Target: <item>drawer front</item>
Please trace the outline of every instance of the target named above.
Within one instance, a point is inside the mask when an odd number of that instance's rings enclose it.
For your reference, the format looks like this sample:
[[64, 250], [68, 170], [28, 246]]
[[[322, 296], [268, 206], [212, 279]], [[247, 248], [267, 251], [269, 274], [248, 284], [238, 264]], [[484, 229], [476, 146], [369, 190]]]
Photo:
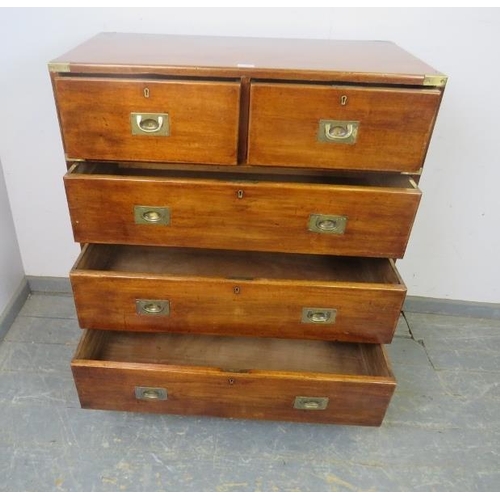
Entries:
[[415, 172], [422, 167], [441, 97], [440, 90], [370, 88], [339, 86], [276, 84], [256, 83], [251, 88], [248, 162], [254, 165], [320, 167], [328, 169], [348, 169]]
[[[128, 355], [85, 352], [87, 345], [104, 342], [104, 351], [114, 351], [101, 338], [104, 332], [89, 331], [85, 333], [72, 364], [72, 368], [82, 408], [174, 414], [204, 415], [221, 417], [362, 425], [380, 426], [396, 384], [380, 346], [364, 346], [372, 349], [371, 357], [376, 359], [377, 367], [370, 373], [363, 370], [346, 373], [344, 368], [337, 373], [335, 362], [331, 367], [332, 373], [313, 373], [301, 371], [275, 371], [271, 369], [228, 371], [214, 366], [190, 365], [188, 360], [174, 366], [161, 358], [165, 350], [161, 343], [152, 346], [156, 351], [153, 362], [145, 362], [141, 346], [128, 342], [127, 337], [117, 339], [118, 351], [128, 351]], [[339, 355], [338, 363], [358, 366], [363, 356], [362, 350], [353, 345], [349, 353]], [[271, 360], [281, 346], [276, 345], [276, 339], [268, 339], [274, 342], [263, 357]], [[302, 346], [294, 341], [299, 359]], [[154, 344], [154, 339], [148, 339], [149, 345]], [[338, 345], [325, 348], [336, 349]], [[193, 339], [188, 340], [193, 348]]]
[[212, 248], [300, 253], [400, 258], [404, 254], [421, 195], [418, 188], [390, 188], [281, 182], [268, 182], [205, 180], [137, 176], [76, 174], [70, 172], [64, 179], [75, 240], [81, 242], [158, 245], [165, 246]]
[[[227, 266], [227, 277], [210, 276], [202, 266], [191, 274], [187, 270], [196, 265], [197, 257], [189, 261], [181, 260], [177, 266], [179, 272], [170, 271], [160, 272], [151, 264], [144, 273], [142, 266], [136, 272], [119, 267], [109, 270], [75, 268], [70, 275], [80, 327], [98, 329], [189, 333], [335, 340], [349, 342], [387, 343], [392, 340], [406, 291], [398, 276], [387, 267], [387, 272], [393, 275], [385, 282], [354, 282], [323, 279], [297, 278], [290, 269], [290, 280], [271, 276], [254, 277], [243, 269], [235, 277], [228, 262], [232, 257], [225, 253], [217, 263], [208, 262], [206, 266]], [[156, 258], [174, 261], [179, 257], [174, 254], [166, 252]], [[153, 262], [154, 257], [145, 251], [142, 257], [146, 263]], [[283, 266], [295, 266], [292, 260], [285, 260]], [[366, 262], [367, 268], [363, 272], [370, 274], [370, 262]], [[139, 265], [134, 261], [129, 269]]]
[[70, 158], [105, 160], [176, 162], [235, 164], [237, 160], [237, 145], [240, 87], [236, 82], [175, 81], [141, 80], [98, 78], [58, 77], [53, 81], [66, 155]]

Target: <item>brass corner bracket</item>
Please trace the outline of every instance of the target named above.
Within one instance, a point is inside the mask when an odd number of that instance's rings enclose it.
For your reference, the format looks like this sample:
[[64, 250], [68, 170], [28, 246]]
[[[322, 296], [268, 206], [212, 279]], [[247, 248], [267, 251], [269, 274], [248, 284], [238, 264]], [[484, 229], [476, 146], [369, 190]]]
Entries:
[[439, 87], [443, 87], [446, 85], [448, 77], [444, 75], [424, 75], [423, 85], [426, 86]]

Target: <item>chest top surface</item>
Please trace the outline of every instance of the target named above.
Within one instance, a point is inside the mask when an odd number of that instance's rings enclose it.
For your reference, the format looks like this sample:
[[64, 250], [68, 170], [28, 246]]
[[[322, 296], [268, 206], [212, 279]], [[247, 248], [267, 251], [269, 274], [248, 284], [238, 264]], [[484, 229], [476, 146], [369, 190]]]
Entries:
[[101, 33], [49, 63], [50, 71], [58, 73], [160, 75], [238, 78], [244, 77], [295, 80], [310, 80], [383, 84], [430, 86], [443, 87], [447, 78], [433, 68], [391, 42], [381, 41], [348, 41], [328, 40], [223, 37], [111, 33]]

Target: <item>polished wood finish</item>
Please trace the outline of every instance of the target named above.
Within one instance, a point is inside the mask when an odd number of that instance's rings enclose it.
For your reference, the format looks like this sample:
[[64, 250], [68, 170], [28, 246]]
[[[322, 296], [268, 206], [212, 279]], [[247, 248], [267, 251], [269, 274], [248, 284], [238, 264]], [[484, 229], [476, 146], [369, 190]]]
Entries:
[[219, 37], [110, 33], [101, 33], [51, 62], [65, 65], [73, 73], [100, 74], [147, 74], [238, 78], [243, 77], [295, 80], [382, 83], [409, 85], [423, 85], [425, 75], [440, 75], [436, 70], [391, 42], [381, 41], [355, 41], [265, 38]]
[[[75, 165], [64, 178], [75, 241], [84, 242], [138, 244], [284, 252], [400, 258], [404, 254], [421, 194], [408, 177], [405, 184], [393, 186], [394, 179], [390, 177], [380, 179], [381, 186], [373, 185], [373, 180], [364, 178], [322, 178], [251, 175], [247, 177], [223, 174], [183, 175], [175, 172], [104, 168], [98, 165]], [[309, 217], [314, 214], [345, 215], [348, 219], [345, 234], [322, 234], [308, 230]], [[168, 225], [157, 224], [137, 225], [134, 218], [134, 209], [137, 205], [169, 207], [171, 220]]]
[[[102, 160], [187, 162], [215, 164], [237, 164], [240, 84], [234, 82], [138, 79], [122, 78], [102, 78], [57, 77], [54, 82], [56, 99], [67, 157], [74, 158]], [[170, 128], [170, 136], [132, 135], [130, 119], [131, 113], [168, 113]], [[149, 93], [147, 98], [144, 93], [146, 88]]]
[[[441, 91], [434, 89], [406, 89], [264, 83], [255, 83], [251, 88], [248, 162], [255, 165], [322, 167], [332, 169], [347, 169], [410, 172], [416, 172], [422, 167], [441, 97]], [[327, 143], [318, 141], [319, 120], [359, 121], [359, 129], [355, 144]], [[346, 104], [342, 104], [343, 95], [347, 98]]]
[[[325, 339], [352, 342], [386, 343], [391, 341], [407, 289], [387, 259], [367, 259], [304, 255], [198, 250], [152, 247], [89, 245], [84, 249], [80, 260], [70, 274], [80, 327], [101, 329], [211, 334], [286, 338]], [[302, 323], [302, 308], [327, 308], [337, 310], [335, 322], [326, 324]], [[171, 313], [167, 316], [137, 314], [136, 300], [169, 300]]]
[[[445, 76], [390, 42], [295, 40], [102, 33], [49, 64], [68, 170], [65, 185], [75, 239], [85, 245], [70, 275], [79, 322], [86, 330], [71, 364], [82, 407], [117, 410], [380, 426], [396, 384], [382, 344], [392, 341], [406, 289], [392, 259], [404, 254], [421, 194], [417, 186], [446, 82]], [[325, 143], [319, 135], [320, 120], [353, 121], [359, 126], [354, 144]], [[132, 134], [131, 113], [168, 114], [169, 135], [160, 136]], [[307, 226], [311, 215], [345, 217], [344, 234], [322, 234]], [[299, 409], [293, 408], [297, 397], [329, 399], [325, 410]], [[146, 207], [157, 207], [170, 218], [148, 225], [135, 208], [157, 215]], [[140, 387], [162, 388], [161, 400], [144, 400]], [[153, 390], [145, 396], [161, 396]]]
[[[375, 345], [337, 344], [328, 342], [292, 341], [273, 339], [249, 339], [234, 337], [204, 337], [188, 335], [163, 334], [153, 335], [145, 333], [137, 335], [126, 332], [87, 331], [82, 339], [71, 365], [82, 406], [86, 408], [218, 416], [236, 418], [250, 418], [307, 422], [364, 425], [380, 425], [395, 387], [395, 381], [382, 347]], [[326, 410], [299, 410], [292, 407], [297, 396], [330, 398]], [[165, 388], [168, 395], [166, 400], [138, 400], [135, 396], [136, 386]]]

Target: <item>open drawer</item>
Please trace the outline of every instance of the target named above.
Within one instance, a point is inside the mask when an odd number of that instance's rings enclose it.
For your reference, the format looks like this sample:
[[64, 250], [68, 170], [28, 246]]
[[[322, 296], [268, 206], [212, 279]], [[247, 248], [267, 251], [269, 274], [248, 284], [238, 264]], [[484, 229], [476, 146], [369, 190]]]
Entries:
[[82, 328], [160, 332], [195, 333], [337, 340], [351, 342], [387, 343], [391, 341], [407, 290], [391, 260], [256, 252], [246, 252], [118, 245], [86, 245], [70, 274], [79, 321]]
[[72, 369], [82, 407], [99, 409], [228, 417], [362, 425], [380, 425], [396, 385], [383, 346], [371, 345], [275, 339], [158, 334], [96, 331], [85, 331], [72, 363]]
[[81, 163], [73, 165], [64, 179], [75, 240], [80, 242], [134, 244], [300, 253], [401, 258], [404, 254], [422, 193], [411, 177], [392, 174], [343, 177], [246, 174], [237, 173], [172, 171], [119, 167], [115, 165]]

